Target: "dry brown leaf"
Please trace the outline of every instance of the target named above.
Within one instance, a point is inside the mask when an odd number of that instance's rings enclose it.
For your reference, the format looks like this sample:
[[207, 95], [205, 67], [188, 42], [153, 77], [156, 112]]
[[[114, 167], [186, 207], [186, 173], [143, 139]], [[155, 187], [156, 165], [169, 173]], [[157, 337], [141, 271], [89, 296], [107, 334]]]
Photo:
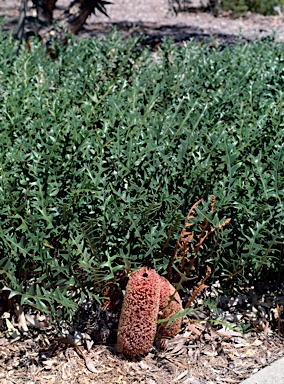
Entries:
[[202, 353], [207, 356], [212, 357], [217, 356], [217, 352], [215, 351], [203, 351]]
[[189, 330], [198, 336], [201, 336], [201, 332], [192, 324], [188, 324], [187, 327], [188, 331]]
[[77, 351], [79, 356], [84, 359], [87, 369], [93, 373], [100, 374], [113, 370], [113, 368], [106, 368], [102, 371], [97, 370], [91, 358], [92, 357], [86, 357], [84, 353], [78, 345], [73, 341], [67, 338], [57, 338], [53, 340], [66, 344], [71, 345], [75, 347]]
[[265, 357], [260, 357], [258, 360], [262, 366], [265, 366], [267, 363], [267, 361]]
[[180, 374], [174, 381], [174, 382], [178, 382], [182, 379], [188, 374], [188, 370], [186, 370]]
[[7, 339], [3, 337], [3, 339], [1, 336], [0, 341], [0, 346], [7, 344]]
[[57, 360], [45, 360], [47, 361], [42, 361], [43, 366], [44, 364], [45, 369], [49, 369], [47, 370], [51, 369], [58, 364]]
[[25, 318], [28, 324], [36, 328], [37, 328], [41, 329], [42, 328], [38, 320], [34, 317], [28, 314], [27, 315], [26, 313]]
[[237, 336], [235, 338], [234, 336], [234, 341], [236, 345], [248, 346], [249, 345], [245, 339], [241, 337]]
[[84, 354], [80, 347], [73, 341], [67, 338], [55, 338], [54, 340], [61, 343], [74, 346], [76, 348], [77, 352], [81, 358], [86, 359]]
[[52, 376], [51, 375], [47, 376], [42, 376], [42, 379], [47, 380], [48, 380], [46, 384], [54, 384], [56, 381], [56, 376]]
[[6, 322], [6, 326], [8, 330], [9, 337], [11, 337], [15, 340], [18, 340], [20, 338], [20, 334], [19, 332], [10, 321], [8, 318], [5, 318]]
[[62, 378], [64, 381], [69, 379], [71, 375], [71, 371], [69, 363], [64, 363], [62, 366]]
[[90, 351], [94, 343], [94, 341], [92, 340], [86, 340], [86, 346], [88, 351]]
[[250, 346], [250, 344], [248, 343], [244, 343], [242, 344], [236, 344], [233, 346], [237, 349]]
[[231, 330], [226, 330], [225, 328], [221, 328], [221, 329], [216, 331], [220, 336], [228, 338], [239, 336], [240, 336], [241, 338], [242, 334], [243, 333], [235, 331]]
[[90, 357], [86, 357], [85, 360], [86, 366], [90, 372], [94, 373], [99, 374], [105, 373], [113, 370], [113, 368], [104, 368], [104, 369], [99, 371], [99, 370], [96, 369], [94, 364], [91, 358]]
[[244, 357], [251, 357], [255, 355], [256, 353], [256, 351], [252, 349], [247, 349], [249, 350], [246, 350], [245, 354], [241, 356]]
[[184, 352], [185, 346], [185, 341], [185, 340], [178, 343], [177, 344], [170, 352], [171, 355], [177, 355], [183, 352]]
[[17, 317], [18, 323], [18, 327], [21, 331], [26, 332], [28, 332], [28, 328], [26, 322], [25, 315], [22, 306], [20, 304], [16, 303], [14, 309], [15, 307], [15, 313]]
[[252, 345], [255, 346], [259, 346], [263, 344], [264, 343], [260, 340], [258, 339], [254, 341]]
[[272, 332], [269, 326], [269, 322], [267, 320], [265, 325], [264, 332], [265, 337], [266, 336], [270, 333]]

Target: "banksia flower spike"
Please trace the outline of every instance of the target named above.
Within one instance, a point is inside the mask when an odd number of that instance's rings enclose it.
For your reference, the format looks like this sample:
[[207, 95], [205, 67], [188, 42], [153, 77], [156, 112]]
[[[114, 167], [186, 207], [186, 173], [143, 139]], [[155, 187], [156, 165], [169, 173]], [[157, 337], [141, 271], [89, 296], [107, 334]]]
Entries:
[[[168, 280], [163, 277], [160, 277], [160, 302], [159, 319], [168, 319], [178, 312], [182, 310], [182, 302], [180, 297], [178, 293]], [[179, 333], [181, 328], [182, 322], [182, 318], [179, 318], [169, 325], [165, 322], [160, 323], [158, 327], [158, 338], [164, 338], [173, 337]]]
[[159, 310], [160, 292], [160, 277], [154, 270], [150, 270], [145, 267], [142, 267], [131, 275], [128, 282], [124, 299], [118, 327], [117, 346], [118, 351], [130, 355], [143, 355], [149, 352], [153, 344], [156, 332], [158, 314]]

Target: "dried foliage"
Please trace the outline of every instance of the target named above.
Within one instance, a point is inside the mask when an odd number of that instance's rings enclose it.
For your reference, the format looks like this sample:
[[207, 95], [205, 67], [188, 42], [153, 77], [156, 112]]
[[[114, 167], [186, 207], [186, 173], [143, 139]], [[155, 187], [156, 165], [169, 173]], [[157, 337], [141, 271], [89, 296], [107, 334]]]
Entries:
[[[197, 216], [196, 211], [197, 206], [201, 204], [203, 200], [201, 198], [191, 207], [188, 214], [174, 250], [174, 252], [167, 269], [168, 277], [170, 280], [172, 277], [172, 271], [173, 263], [177, 260], [179, 264], [179, 270], [188, 277], [190, 277], [200, 250], [203, 246], [204, 242], [215, 232], [217, 232], [225, 226], [231, 221], [231, 218], [227, 218], [223, 221], [218, 223], [217, 227], [213, 227], [209, 219], [206, 215], [203, 215], [202, 222], [196, 223]], [[211, 196], [211, 199], [208, 205], [208, 209], [206, 213], [213, 213], [216, 200], [216, 196]], [[219, 238], [217, 235], [216, 240], [213, 248], [208, 255], [204, 257], [199, 265], [203, 265], [205, 261], [212, 253], [218, 243]], [[197, 233], [190, 229], [194, 226], [197, 227], [198, 231]]]
[[196, 287], [194, 287], [192, 294], [185, 307], [185, 308], [189, 308], [196, 298], [204, 289], [209, 288], [209, 286], [204, 284], [211, 274], [211, 269], [208, 265], [206, 268], [206, 273], [204, 277], [202, 277], [200, 281]]

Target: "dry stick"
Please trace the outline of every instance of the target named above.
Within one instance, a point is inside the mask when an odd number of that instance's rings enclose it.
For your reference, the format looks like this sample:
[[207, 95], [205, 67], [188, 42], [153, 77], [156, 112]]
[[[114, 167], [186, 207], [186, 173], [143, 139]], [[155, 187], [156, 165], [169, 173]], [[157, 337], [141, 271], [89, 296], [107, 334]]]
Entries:
[[196, 246], [195, 244], [194, 251], [197, 254], [202, 246], [204, 241], [215, 231], [215, 228], [211, 227], [210, 228], [208, 231], [205, 230], [208, 224], [208, 222], [205, 218], [206, 222], [206, 226], [202, 227], [200, 224], [199, 229], [201, 226], [202, 230], [202, 231], [199, 236], [198, 234], [197, 237], [199, 240], [199, 242], [198, 242]]
[[208, 279], [211, 274], [211, 272], [212, 272], [210, 267], [207, 265], [206, 268], [205, 276], [203, 277], [202, 278], [200, 282], [200, 284], [204, 284], [207, 279]]
[[172, 272], [172, 268], [174, 261], [177, 257], [181, 250], [182, 256], [183, 254], [182, 260], [184, 260], [189, 249], [189, 242], [191, 242], [194, 236], [192, 232], [187, 232], [187, 227], [194, 225], [194, 223], [188, 223], [189, 219], [192, 218], [196, 218], [192, 214], [198, 204], [199, 205], [203, 200], [204, 199], [200, 199], [192, 206], [185, 220], [183, 228], [179, 237], [175, 248], [174, 253], [170, 261], [167, 269], [168, 277], [169, 281], [171, 278]]
[[[194, 218], [193, 212], [197, 206], [204, 200], [200, 199], [192, 206], [187, 216], [182, 230], [176, 245], [173, 256], [169, 262], [168, 271], [168, 277], [170, 280], [171, 276], [172, 266], [174, 261], [177, 257], [180, 252], [182, 256], [181, 270], [185, 269], [185, 264], [188, 260], [186, 257], [189, 250], [189, 243], [192, 242], [194, 236], [193, 232], [188, 232], [187, 227], [194, 225], [194, 223], [189, 223], [189, 219]], [[195, 255], [190, 261], [190, 265], [186, 268], [189, 272], [192, 269], [194, 262], [201, 247], [205, 239], [207, 239], [210, 234], [216, 230], [210, 226], [210, 231], [205, 231], [209, 224], [208, 219], [204, 218], [204, 226], [200, 225], [201, 233], [197, 237], [199, 241], [193, 248]], [[213, 211], [216, 199], [216, 197], [212, 194], [209, 206], [209, 210]]]
[[207, 288], [209, 288], [209, 286], [204, 284], [205, 282], [211, 274], [211, 269], [208, 265], [206, 268], [206, 272], [204, 278], [203, 276], [198, 286], [194, 288], [194, 290], [191, 297], [188, 302], [185, 308], [189, 308], [199, 293], [203, 290]]
[[219, 229], [220, 229], [226, 225], [231, 221], [231, 218], [227, 218], [224, 222], [219, 224]]
[[76, 343], [68, 338], [54, 338], [54, 341], [65, 344], [74, 346], [79, 356], [85, 360], [86, 358], [83, 351], [81, 349]]
[[[183, 247], [184, 248], [182, 254], [182, 261], [180, 269], [183, 271], [185, 269], [185, 264], [188, 259], [186, 256], [188, 252], [189, 248], [188, 243], [192, 241], [194, 235], [192, 232], [186, 240]], [[186, 267], [189, 271], [192, 269], [194, 262], [197, 256], [197, 253], [195, 256], [190, 259], [190, 263], [188, 267]]]
[[[197, 236], [198, 242], [193, 248], [195, 255], [188, 261], [187, 254], [190, 248], [189, 243], [193, 241], [194, 233], [188, 231], [188, 227], [194, 225], [194, 223], [190, 223], [189, 219], [195, 218], [193, 212], [197, 206], [204, 200], [200, 199], [192, 206], [185, 220], [185, 222], [175, 248], [174, 253], [169, 263], [168, 268], [168, 279], [170, 280], [171, 276], [172, 268], [174, 261], [178, 256], [179, 252], [182, 256], [181, 269], [182, 271], [186, 270], [186, 275], [189, 274], [193, 266], [194, 262], [203, 243], [213, 232], [217, 230], [217, 238], [213, 248], [209, 254], [203, 259], [203, 263], [213, 252], [217, 245], [219, 238], [218, 233], [218, 229], [220, 229], [226, 225], [230, 222], [231, 218], [226, 219], [224, 222], [219, 224], [219, 228], [215, 228], [210, 225], [210, 227], [208, 230], [209, 222], [207, 218], [203, 218], [203, 226], [201, 223], [198, 227], [201, 233]], [[211, 268], [207, 265], [206, 273], [205, 277], [202, 278], [198, 285], [194, 290], [192, 296], [187, 304], [186, 308], [188, 308], [194, 300], [195, 298], [203, 289], [208, 288], [204, 283], [211, 273]], [[212, 194], [210, 202], [208, 207], [209, 209], [208, 213], [213, 212], [216, 200], [216, 197]], [[178, 286], [181, 286], [183, 277], [182, 276]], [[189, 265], [185, 268], [185, 263], [189, 261]]]
[[[189, 219], [194, 218], [193, 212], [197, 206], [203, 201], [200, 199], [192, 206], [185, 220], [185, 222], [179, 237], [175, 248], [174, 253], [169, 263], [168, 270], [168, 278], [171, 278], [172, 267], [175, 259], [177, 259], [179, 252], [182, 256], [181, 270], [183, 271], [185, 267], [185, 262], [188, 261], [187, 254], [189, 250], [189, 243], [193, 241], [194, 233], [188, 230], [188, 226], [189, 227], [195, 224], [193, 223], [189, 223]], [[193, 248], [195, 255], [189, 261], [189, 266], [186, 268], [189, 274], [193, 266], [194, 262], [201, 247], [203, 243], [216, 229], [220, 229], [226, 225], [230, 222], [231, 218], [226, 219], [223, 223], [219, 224], [219, 228], [215, 228], [210, 225], [208, 230], [209, 223], [208, 219], [204, 217], [203, 222], [203, 226], [201, 223], [198, 227], [200, 231], [200, 235], [197, 235], [198, 242]], [[211, 274], [211, 268], [207, 266], [205, 275], [194, 289], [192, 295], [187, 304], [185, 308], [189, 308], [199, 293], [203, 290], [210, 287], [204, 284], [207, 279]], [[208, 213], [213, 212], [216, 200], [216, 196], [212, 195], [211, 200], [209, 204], [209, 209]], [[213, 248], [207, 257], [202, 260], [205, 261], [213, 252], [217, 245], [219, 238], [217, 230], [217, 237]], [[182, 284], [184, 277], [182, 276], [178, 286]], [[170, 297], [169, 305], [174, 297], [174, 295]]]
[[[209, 224], [209, 223], [208, 219], [204, 218], [204, 225], [200, 224], [199, 227], [200, 230], [201, 228], [201, 233], [196, 237], [200, 240], [194, 248], [194, 252], [197, 254], [202, 246], [203, 242], [217, 229], [210, 226], [210, 230], [206, 230]], [[213, 194], [211, 197], [211, 199], [209, 205], [209, 211], [207, 211], [207, 213], [212, 212], [214, 211], [215, 201], [216, 203], [216, 198]], [[228, 223], [231, 219], [227, 219], [224, 223], [220, 224], [219, 223], [219, 228], [220, 228]]]
[[224, 284], [226, 287], [228, 283], [228, 282], [233, 279], [233, 278], [244, 270], [244, 266], [241, 267], [241, 268], [230, 275], [226, 280]]
[[185, 308], [189, 308], [190, 307], [192, 303], [200, 292], [205, 289], [208, 288], [209, 288], [209, 286], [204, 284], [199, 285], [201, 286], [195, 287], [195, 288], [193, 292], [191, 297], [185, 307]]
[[[191, 207], [191, 208], [186, 218], [183, 228], [179, 237], [175, 248], [174, 253], [169, 263], [168, 270], [168, 278], [171, 278], [172, 267], [175, 259], [177, 258], [179, 253], [182, 255], [182, 259], [181, 268], [182, 271], [186, 269], [189, 274], [193, 266], [194, 262], [201, 247], [203, 243], [213, 232], [217, 230], [217, 237], [213, 248], [209, 254], [203, 260], [203, 262], [213, 253], [218, 243], [219, 237], [218, 230], [225, 226], [230, 222], [231, 218], [226, 219], [224, 222], [219, 224], [219, 228], [215, 228], [210, 225], [208, 230], [209, 222], [207, 218], [203, 218], [203, 223], [198, 226], [200, 232], [197, 236], [198, 242], [193, 248], [195, 255], [189, 261], [189, 266], [185, 268], [185, 262], [188, 261], [187, 254], [189, 250], [189, 243], [193, 241], [194, 233], [188, 231], [188, 227], [194, 225], [194, 223], [189, 223], [189, 219], [194, 218], [193, 212], [197, 206], [202, 202], [202, 198]], [[192, 295], [187, 304], [185, 308], [189, 308], [199, 293], [203, 290], [210, 287], [204, 284], [205, 282], [211, 274], [211, 268], [207, 266], [205, 275], [194, 289]], [[213, 212], [216, 200], [216, 196], [212, 195], [211, 200], [209, 204], [209, 209], [208, 213]], [[182, 283], [184, 277], [181, 277], [179, 287]], [[169, 302], [170, 303], [173, 299], [173, 295]]]
[[211, 200], [209, 206], [210, 211], [212, 212], [214, 211], [215, 201], [216, 203], [216, 198], [213, 194], [211, 197]]
[[17, 28], [13, 36], [20, 40], [20, 42], [22, 41], [24, 28], [25, 21], [26, 17], [27, 7], [27, 0], [22, 0], [21, 2], [19, 19], [18, 20]]

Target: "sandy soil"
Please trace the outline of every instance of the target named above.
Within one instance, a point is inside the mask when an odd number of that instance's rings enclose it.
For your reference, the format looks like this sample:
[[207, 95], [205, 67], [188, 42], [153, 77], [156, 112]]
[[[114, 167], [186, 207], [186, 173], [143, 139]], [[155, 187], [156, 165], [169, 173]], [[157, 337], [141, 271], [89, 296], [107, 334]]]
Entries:
[[181, 13], [177, 15], [169, 11], [167, 0], [135, 0], [135, 7], [132, 0], [114, 0], [112, 5], [108, 6], [110, 21], [103, 15], [92, 16], [88, 23], [88, 28], [97, 22], [112, 23], [129, 23], [141, 25], [146, 24], [152, 24], [152, 28], [159, 28], [172, 27], [173, 29], [184, 28], [188, 34], [193, 33], [207, 34], [230, 35], [238, 36], [241, 34], [248, 39], [270, 35], [273, 31], [277, 31], [277, 39], [284, 42], [284, 16], [277, 16], [265, 17], [261, 15], [254, 15], [250, 13], [239, 19], [233, 19], [227, 14], [223, 13], [223, 16], [217, 18], [209, 13], [201, 12], [202, 1], [198, 0], [193, 0], [190, 2], [191, 12]]
[[[266, 17], [261, 15], [256, 15], [249, 13], [238, 19], [232, 19], [228, 13], [224, 13], [219, 17], [215, 17], [211, 14], [202, 11], [202, 0], [192, 0], [190, 3], [190, 12], [184, 12], [177, 15], [169, 11], [168, 0], [126, 0], [112, 0], [112, 4], [107, 6], [109, 18], [99, 13], [90, 17], [87, 22], [84, 28], [79, 34], [79, 36], [94, 36], [106, 33], [114, 26], [119, 30], [129, 35], [132, 34], [142, 33], [153, 37], [168, 36], [173, 36], [177, 41], [187, 39], [193, 37], [200, 40], [210, 37], [210, 35], [217, 35], [220, 40], [232, 41], [241, 35], [246, 40], [257, 38], [262, 38], [276, 32], [276, 41], [284, 41], [284, 17], [282, 14], [275, 16]], [[0, 16], [8, 16], [4, 25], [5, 31], [15, 27], [17, 20], [20, 0], [0, 0]], [[54, 19], [58, 19], [69, 2], [68, 0], [58, 0]]]

